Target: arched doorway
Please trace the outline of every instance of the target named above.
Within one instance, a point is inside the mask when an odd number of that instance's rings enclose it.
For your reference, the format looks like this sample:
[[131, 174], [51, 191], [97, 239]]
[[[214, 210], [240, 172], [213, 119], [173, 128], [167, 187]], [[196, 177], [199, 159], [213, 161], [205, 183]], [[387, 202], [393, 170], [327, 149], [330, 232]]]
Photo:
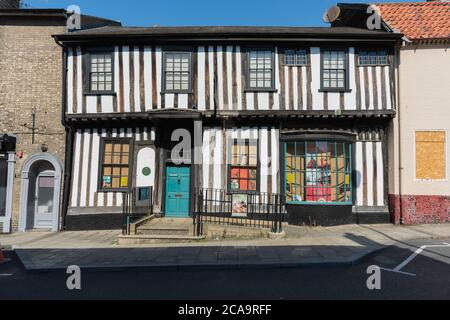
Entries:
[[46, 153], [40, 153], [30, 156], [25, 162], [22, 169], [22, 174], [20, 210], [19, 231], [23, 232], [30, 230], [42, 229], [55, 231], [59, 230], [60, 197], [61, 193], [62, 166], [59, 160], [53, 155]]

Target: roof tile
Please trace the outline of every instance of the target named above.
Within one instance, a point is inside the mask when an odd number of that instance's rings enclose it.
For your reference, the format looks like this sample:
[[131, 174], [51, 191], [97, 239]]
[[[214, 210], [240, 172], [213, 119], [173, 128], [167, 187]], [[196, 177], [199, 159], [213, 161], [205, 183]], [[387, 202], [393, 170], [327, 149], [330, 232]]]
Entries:
[[390, 3], [377, 4], [383, 19], [393, 28], [398, 30], [411, 40], [426, 39], [441, 39], [450, 38], [450, 2], [436, 0], [438, 1], [416, 2]]

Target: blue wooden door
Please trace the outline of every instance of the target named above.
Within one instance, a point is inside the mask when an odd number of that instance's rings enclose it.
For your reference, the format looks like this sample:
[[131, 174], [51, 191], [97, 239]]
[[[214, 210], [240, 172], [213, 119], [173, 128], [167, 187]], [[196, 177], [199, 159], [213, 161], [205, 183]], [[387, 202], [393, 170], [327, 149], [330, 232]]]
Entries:
[[173, 217], [184, 218], [189, 217], [189, 201], [190, 179], [190, 168], [184, 167], [167, 166], [166, 171], [166, 194], [165, 211], [166, 217]]

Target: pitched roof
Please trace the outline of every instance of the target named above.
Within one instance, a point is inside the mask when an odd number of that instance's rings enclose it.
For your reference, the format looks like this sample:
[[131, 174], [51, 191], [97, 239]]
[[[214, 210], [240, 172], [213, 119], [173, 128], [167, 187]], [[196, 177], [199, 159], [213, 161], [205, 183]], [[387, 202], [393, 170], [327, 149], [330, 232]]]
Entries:
[[376, 4], [384, 21], [388, 23], [390, 27], [398, 30], [411, 40], [432, 39], [446, 39], [450, 38], [450, 2], [436, 0], [438, 1], [416, 2], [390, 3]]
[[72, 32], [53, 36], [57, 39], [63, 41], [70, 41], [94, 39], [114, 39], [118, 38], [137, 39], [141, 40], [145, 38], [154, 40], [167, 38], [172, 39], [191, 39], [195, 40], [214, 39], [225, 39], [229, 40], [254, 38], [270, 40], [273, 39], [291, 39], [301, 37], [315, 39], [313, 38], [352, 39], [359, 38], [370, 39], [397, 40], [400, 36], [384, 31], [372, 31], [364, 29], [348, 27], [333, 28], [325, 27], [315, 27], [311, 28], [299, 27], [256, 27], [234, 26], [217, 26], [197, 27], [193, 26], [185, 27], [124, 27], [108, 26], [106, 27]]

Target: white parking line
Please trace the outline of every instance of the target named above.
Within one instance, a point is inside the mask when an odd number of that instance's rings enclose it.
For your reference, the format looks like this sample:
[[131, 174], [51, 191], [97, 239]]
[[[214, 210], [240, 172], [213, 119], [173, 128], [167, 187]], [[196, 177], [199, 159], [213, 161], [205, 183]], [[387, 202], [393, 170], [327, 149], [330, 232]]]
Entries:
[[403, 262], [395, 268], [394, 269], [380, 268], [381, 269], [390, 272], [402, 274], [412, 276], [417, 276], [414, 274], [400, 271], [403, 269], [425, 250], [427, 249], [434, 248], [450, 248], [450, 244], [446, 243], [441, 244], [443, 245], [425, 245], [416, 250], [414, 253]]

